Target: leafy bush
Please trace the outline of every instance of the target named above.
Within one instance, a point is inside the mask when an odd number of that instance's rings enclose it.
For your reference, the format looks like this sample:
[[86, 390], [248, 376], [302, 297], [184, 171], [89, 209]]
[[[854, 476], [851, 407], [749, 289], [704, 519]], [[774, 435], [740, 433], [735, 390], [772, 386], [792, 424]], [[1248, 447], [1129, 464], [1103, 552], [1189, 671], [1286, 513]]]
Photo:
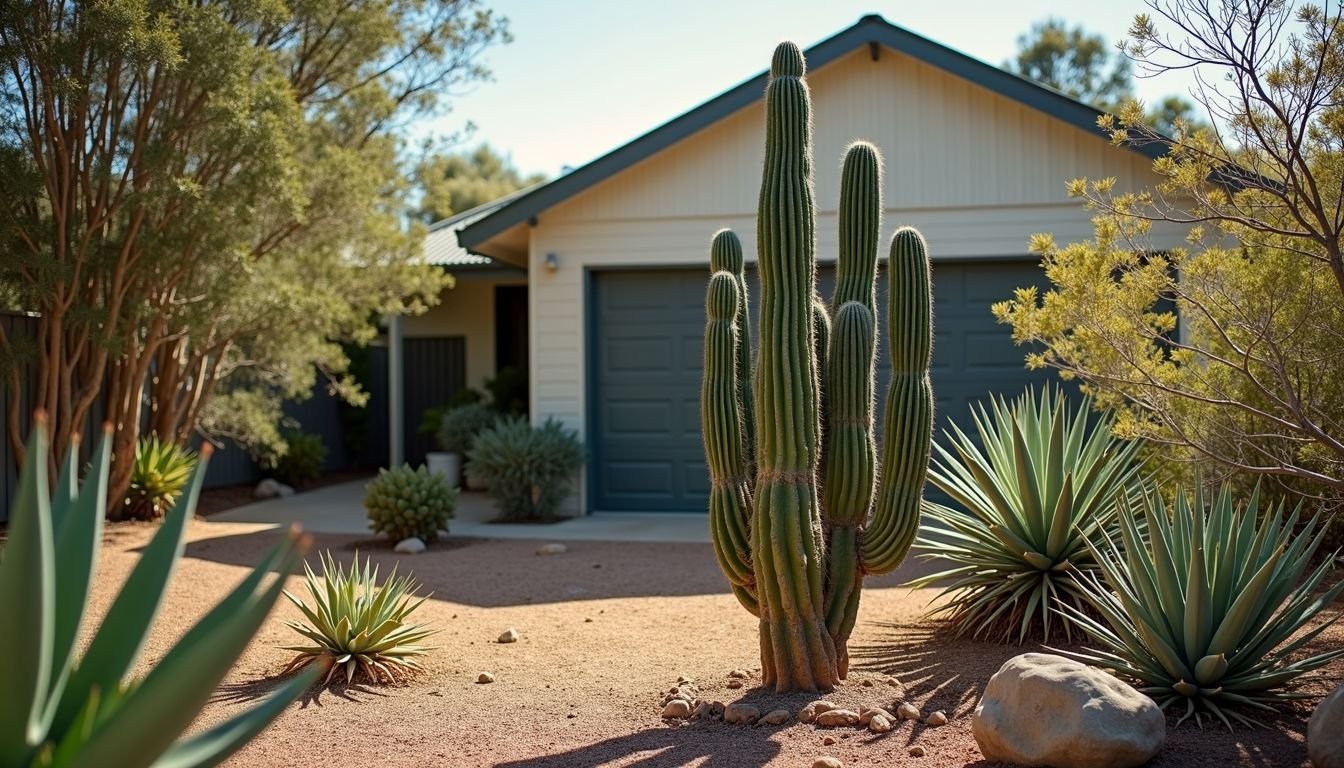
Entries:
[[381, 469], [377, 477], [367, 484], [364, 503], [373, 532], [388, 535], [394, 542], [415, 536], [426, 542], [436, 540], [439, 530], [447, 530], [449, 520], [454, 516], [458, 493], [441, 473], [431, 472], [424, 466], [412, 469], [408, 464], [392, 469]]
[[1344, 648], [1299, 658], [1299, 652], [1329, 624], [1325, 623], [1289, 640], [1344, 591], [1344, 581], [1314, 597], [1330, 567], [1334, 556], [1326, 558], [1303, 579], [1324, 532], [1316, 532], [1319, 514], [1297, 530], [1300, 506], [1285, 521], [1283, 504], [1261, 511], [1258, 488], [1244, 505], [1234, 505], [1231, 486], [1224, 484], [1214, 498], [1178, 489], [1170, 506], [1157, 494], [1145, 494], [1142, 503], [1146, 536], [1127, 504], [1119, 518], [1120, 541], [1106, 534], [1099, 545], [1089, 545], [1105, 579], [1105, 586], [1092, 574], [1082, 574], [1078, 582], [1102, 620], [1098, 621], [1068, 605], [1063, 608], [1104, 650], [1068, 654], [1139, 681], [1141, 690], [1155, 698], [1162, 707], [1185, 704], [1181, 719], [1215, 716], [1231, 729], [1231, 718], [1247, 725], [1254, 722], [1234, 707], [1268, 708], [1275, 702], [1302, 696], [1280, 690], [1289, 681], [1344, 656]]
[[299, 487], [306, 485], [320, 477], [327, 454], [327, 448], [318, 435], [290, 430], [284, 433], [286, 449], [283, 453], [272, 458], [270, 465], [277, 479], [292, 486]]
[[523, 418], [503, 418], [491, 428], [479, 434], [467, 456], [467, 471], [487, 486], [504, 520], [543, 520], [551, 518], [570, 492], [574, 472], [582, 465], [584, 458], [583, 446], [573, 431], [565, 429], [559, 422], [549, 418], [542, 427], [533, 428]]
[[472, 388], [462, 388], [447, 403], [427, 408], [422, 412], [420, 421], [417, 428], [417, 432], [437, 439], [444, 415], [451, 410], [462, 406], [484, 402], [484, 396], [480, 391]]
[[[1015, 628], [1018, 643], [1034, 632], [1050, 637], [1052, 608], [1057, 600], [1079, 606], [1086, 601], [1072, 574], [1097, 568], [1086, 542], [1114, 529], [1117, 496], [1138, 497], [1139, 443], [1112, 438], [1110, 418], [1102, 418], [1089, 427], [1087, 402], [1069, 410], [1061, 392], [1044, 389], [1037, 400], [1027, 391], [1010, 405], [1002, 398], [991, 398], [989, 411], [982, 406], [971, 412], [979, 440], [954, 427], [948, 437], [956, 454], [935, 443], [937, 455], [930, 467], [928, 479], [961, 506], [959, 510], [928, 502], [924, 511], [938, 526], [924, 526], [916, 545], [924, 559], [949, 559], [955, 566], [912, 582], [914, 586], [930, 586], [952, 580], [942, 593], [951, 597], [933, 613], [948, 615], [959, 635], [1010, 637]], [[1065, 636], [1073, 634], [1068, 622], [1062, 622]]]
[[0, 566], [0, 652], [7, 663], [4, 697], [0, 697], [0, 762], [6, 765], [169, 765], [187, 767], [216, 765], [258, 733], [318, 677], [318, 669], [288, 681], [258, 705], [226, 721], [182, 738], [259, 628], [282, 591], [283, 577], [264, 582], [269, 571], [289, 572], [301, 557], [298, 537], [286, 537], [249, 576], [159, 658], [139, 681], [128, 681], [166, 593], [203, 480], [210, 447], [205, 448], [180, 502], [171, 508], [96, 630], [80, 632], [100, 548], [110, 463], [110, 430], [96, 449], [84, 484], [78, 487], [78, 451], [69, 451], [57, 484], [50, 486], [47, 472], [49, 448], [45, 419], [39, 419], [32, 433]]
[[357, 554], [348, 572], [327, 553], [322, 556], [323, 586], [308, 564], [304, 562], [306, 587], [313, 602], [311, 606], [288, 592], [283, 593], [303, 612], [309, 623], [287, 622], [288, 626], [312, 641], [313, 645], [281, 646], [298, 654], [286, 668], [286, 672], [316, 663], [327, 671], [323, 684], [329, 681], [338, 668], [344, 668], [346, 684], [350, 684], [359, 672], [370, 683], [397, 682], [397, 673], [403, 676], [421, 668], [417, 660], [430, 650], [418, 643], [439, 631], [407, 620], [426, 598], [416, 599], [417, 584], [407, 577], [397, 577], [395, 568], [385, 584], [377, 585], [377, 568], [367, 561], [361, 569]]
[[500, 415], [490, 408], [480, 403], [472, 403], [449, 409], [442, 415], [439, 429], [436, 436], [438, 444], [443, 451], [465, 455], [469, 450], [473, 441], [478, 434], [494, 425]]
[[500, 413], [508, 415], [524, 415], [528, 412], [529, 388], [527, 371], [522, 368], [509, 366], [499, 370], [494, 377], [485, 382], [485, 388], [490, 394], [492, 407]]
[[196, 453], [171, 443], [161, 441], [155, 436], [137, 440], [135, 460], [133, 464], [129, 490], [123, 505], [124, 518], [140, 520], [154, 520], [162, 517], [176, 500], [190, 478], [192, 470], [196, 463]]

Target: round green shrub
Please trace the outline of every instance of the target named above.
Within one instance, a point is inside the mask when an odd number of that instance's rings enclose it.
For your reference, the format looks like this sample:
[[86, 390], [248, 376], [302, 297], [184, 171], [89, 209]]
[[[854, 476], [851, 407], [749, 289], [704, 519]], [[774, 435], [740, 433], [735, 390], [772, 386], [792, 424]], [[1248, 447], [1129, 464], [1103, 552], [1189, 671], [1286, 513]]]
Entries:
[[426, 542], [436, 539], [440, 530], [446, 530], [450, 519], [454, 516], [457, 499], [457, 491], [442, 474], [430, 471], [424, 466], [413, 469], [408, 464], [392, 469], [382, 469], [377, 476], [366, 485], [364, 503], [372, 530], [395, 541], [415, 536]]
[[472, 442], [478, 434], [492, 427], [499, 417], [498, 413], [481, 403], [470, 403], [445, 410], [441, 417], [437, 436], [439, 445], [442, 450], [452, 453], [465, 454], [471, 447]]
[[570, 492], [574, 474], [584, 461], [583, 447], [575, 433], [551, 418], [541, 427], [534, 428], [521, 418], [500, 419], [493, 427], [478, 434], [467, 456], [467, 471], [474, 481], [485, 484], [504, 520], [543, 520], [551, 518]]
[[310, 483], [320, 477], [328, 450], [319, 435], [291, 430], [285, 432], [283, 436], [286, 447], [285, 452], [277, 456], [273, 455], [265, 463], [278, 481], [296, 487], [301, 487]]

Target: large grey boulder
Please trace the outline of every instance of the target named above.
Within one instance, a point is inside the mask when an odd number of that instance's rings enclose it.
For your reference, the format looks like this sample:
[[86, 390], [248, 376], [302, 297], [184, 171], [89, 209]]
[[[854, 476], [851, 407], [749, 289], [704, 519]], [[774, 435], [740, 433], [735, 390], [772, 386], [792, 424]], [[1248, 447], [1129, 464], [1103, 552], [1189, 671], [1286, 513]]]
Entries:
[[1309, 722], [1307, 739], [1309, 756], [1314, 768], [1344, 768], [1344, 684], [1337, 688], [1318, 705]]
[[1127, 768], [1145, 765], [1161, 748], [1165, 738], [1165, 718], [1153, 700], [1105, 672], [1055, 654], [1029, 653], [1009, 659], [988, 683], [972, 721], [972, 731], [984, 758], [1023, 765], [1057, 768]]

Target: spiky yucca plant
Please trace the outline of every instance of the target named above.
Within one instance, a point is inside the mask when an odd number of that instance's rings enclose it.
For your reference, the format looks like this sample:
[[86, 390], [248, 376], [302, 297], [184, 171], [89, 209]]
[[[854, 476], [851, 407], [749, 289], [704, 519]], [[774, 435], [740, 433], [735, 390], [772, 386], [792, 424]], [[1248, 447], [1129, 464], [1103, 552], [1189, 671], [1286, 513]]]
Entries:
[[137, 679], [129, 679], [163, 601], [167, 583], [182, 552], [187, 521], [191, 519], [210, 451], [205, 449], [185, 493], [171, 509], [87, 643], [78, 643], [101, 542], [111, 444], [109, 427], [93, 456], [84, 484], [78, 484], [78, 444], [73, 446], [53, 487], [47, 475], [49, 445], [45, 420], [39, 413], [30, 441], [0, 566], [0, 657], [5, 660], [4, 690], [0, 698], [0, 768], [43, 766], [97, 766], [101, 768], [190, 767], [217, 765], [264, 728], [315, 679], [316, 674], [297, 676], [252, 709], [183, 739], [182, 734], [208, 702], [213, 691], [249, 643], [280, 594], [283, 578], [265, 579], [270, 571], [288, 572], [298, 561], [303, 544], [293, 534], [275, 548], [257, 568]]
[[[1081, 606], [1086, 600], [1070, 573], [1097, 567], [1086, 543], [1115, 526], [1116, 495], [1138, 498], [1139, 444], [1113, 438], [1108, 417], [1089, 425], [1087, 401], [1069, 407], [1062, 392], [1046, 388], [1035, 398], [1029, 390], [1009, 404], [1004, 398], [991, 397], [988, 411], [982, 404], [971, 411], [978, 441], [954, 425], [947, 435], [953, 451], [935, 443], [937, 454], [929, 469], [929, 480], [961, 506], [960, 510], [926, 502], [925, 513], [936, 525], [925, 524], [915, 545], [922, 558], [948, 560], [953, 567], [913, 581], [911, 586], [933, 586], [950, 581], [941, 594], [949, 598], [932, 613], [948, 617], [958, 635], [1013, 637], [1022, 642], [1030, 633], [1050, 637], [1052, 608], [1056, 600]], [[1068, 622], [1059, 622], [1067, 638], [1073, 634]]]
[[153, 520], [161, 518], [177, 499], [189, 480], [197, 458], [194, 452], [169, 442], [159, 440], [157, 436], [151, 436], [137, 441], [129, 489], [124, 504], [124, 516], [129, 519], [144, 520]]
[[346, 684], [352, 683], [358, 672], [371, 683], [394, 682], [421, 667], [418, 661], [429, 649], [419, 643], [439, 631], [407, 620], [427, 598], [416, 599], [417, 584], [408, 577], [397, 577], [395, 567], [384, 585], [377, 585], [377, 568], [367, 560], [361, 569], [357, 554], [348, 572], [327, 552], [321, 558], [323, 573], [321, 582], [305, 561], [306, 586], [313, 603], [312, 607], [288, 592], [283, 593], [303, 612], [309, 623], [287, 622], [290, 627], [312, 641], [314, 645], [282, 646], [298, 654], [285, 671], [302, 668], [316, 662], [327, 669], [326, 684], [338, 669], [344, 669]]
[[1319, 513], [1298, 530], [1300, 506], [1285, 518], [1283, 504], [1262, 510], [1258, 487], [1244, 505], [1235, 505], [1230, 486], [1224, 485], [1214, 496], [1178, 489], [1170, 506], [1158, 494], [1145, 494], [1140, 505], [1147, 531], [1141, 531], [1137, 512], [1126, 508], [1119, 515], [1120, 540], [1106, 534], [1099, 545], [1089, 544], [1104, 576], [1104, 585], [1094, 574], [1080, 576], [1081, 587], [1102, 619], [1098, 620], [1067, 605], [1063, 609], [1103, 650], [1068, 654], [1139, 681], [1141, 689], [1164, 707], [1185, 705], [1180, 721], [1214, 715], [1230, 729], [1234, 719], [1246, 725], [1255, 723], [1237, 707], [1272, 711], [1271, 703], [1304, 696], [1281, 688], [1293, 679], [1344, 656], [1344, 648], [1300, 658], [1292, 658], [1334, 620], [1297, 634], [1344, 590], [1344, 581], [1316, 596], [1334, 556], [1326, 558], [1303, 579], [1325, 531], [1317, 531]]

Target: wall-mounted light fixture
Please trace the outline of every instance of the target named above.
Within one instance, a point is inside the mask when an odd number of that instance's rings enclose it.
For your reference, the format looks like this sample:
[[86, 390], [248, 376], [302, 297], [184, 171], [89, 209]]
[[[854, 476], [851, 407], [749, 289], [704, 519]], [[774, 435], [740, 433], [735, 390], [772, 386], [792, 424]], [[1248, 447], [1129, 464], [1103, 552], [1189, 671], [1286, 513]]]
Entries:
[[559, 269], [559, 259], [557, 253], [551, 252], [545, 255], [544, 260], [544, 264], [547, 270], [554, 272]]

